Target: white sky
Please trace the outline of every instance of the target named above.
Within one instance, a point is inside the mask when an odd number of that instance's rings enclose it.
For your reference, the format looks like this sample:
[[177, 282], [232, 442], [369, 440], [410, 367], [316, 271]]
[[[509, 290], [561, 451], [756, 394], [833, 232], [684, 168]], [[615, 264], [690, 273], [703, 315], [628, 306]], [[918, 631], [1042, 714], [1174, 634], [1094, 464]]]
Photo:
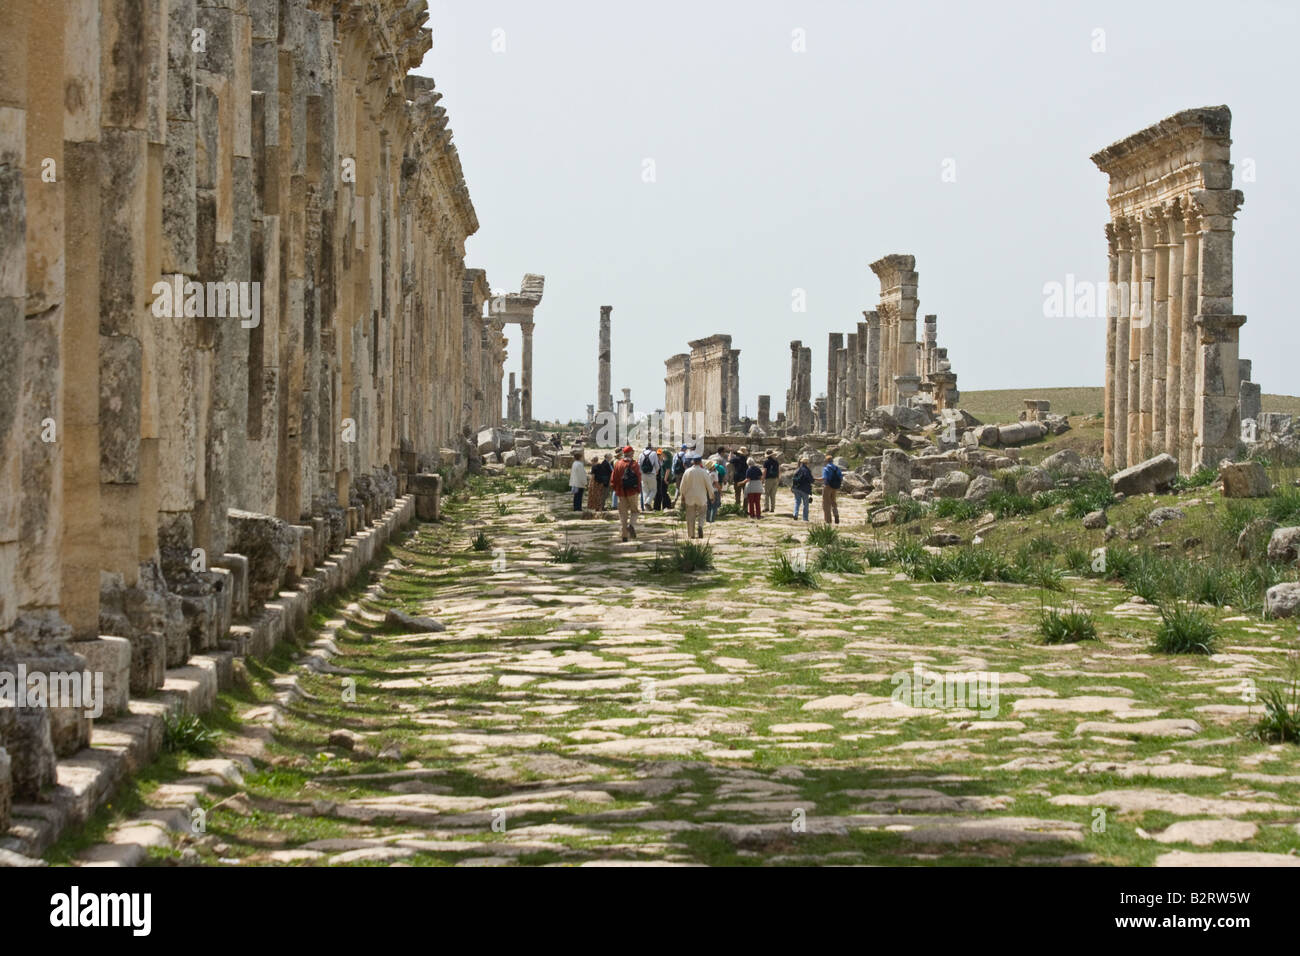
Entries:
[[[1248, 316], [1241, 346], [1265, 392], [1299, 393], [1300, 328], [1294, 304], [1300, 181], [1291, 171], [1300, 148], [1296, 43], [1299, 4], [1253, 2], [999, 3], [730, 0], [448, 2], [430, 2], [434, 47], [421, 68], [441, 89], [481, 226], [468, 245], [467, 265], [485, 268], [492, 287], [516, 290], [525, 271], [546, 274], [546, 295], [535, 316], [534, 417], [579, 420], [596, 400], [598, 307], [613, 305], [613, 392], [629, 386], [639, 413], [664, 406], [664, 358], [687, 349], [687, 340], [727, 332], [740, 350], [741, 411], [755, 415], [758, 393], [771, 394], [773, 415], [784, 406], [792, 338], [813, 348], [814, 397], [825, 390], [827, 332], [850, 330], [877, 301], [879, 286], [867, 263], [892, 252], [916, 255], [921, 315], [934, 312], [962, 389], [1099, 385], [1103, 377], [1103, 321], [1043, 317], [1044, 283], [1106, 279], [1106, 181], [1089, 154], [1182, 108], [1226, 103], [1232, 110], [1237, 187], [1246, 193], [1236, 232], [1235, 310]], [[518, 329], [514, 329], [506, 372], [519, 370]], [[792, 311], [794, 289], [806, 290], [807, 311]], [[955, 161], [955, 182], [940, 179], [946, 159]], [[793, 52], [794, 30], [804, 30], [806, 52]], [[1097, 28], [1104, 30], [1105, 52], [1091, 52]], [[654, 160], [655, 183], [642, 181], [646, 159]], [[1247, 158], [1254, 161], [1254, 181], [1241, 182]]]

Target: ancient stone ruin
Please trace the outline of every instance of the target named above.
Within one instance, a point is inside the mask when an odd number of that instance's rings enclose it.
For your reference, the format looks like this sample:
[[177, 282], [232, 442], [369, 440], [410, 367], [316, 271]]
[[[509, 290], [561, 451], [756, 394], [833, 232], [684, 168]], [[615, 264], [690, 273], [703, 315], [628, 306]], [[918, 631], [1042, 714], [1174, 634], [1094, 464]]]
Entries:
[[[464, 265], [464, 243], [479, 226], [433, 80], [408, 75], [432, 46], [425, 5], [399, 0], [73, 1], [7, 4], [0, 51], [0, 182], [5, 203], [0, 231], [0, 669], [103, 670], [112, 709], [156, 691], [195, 655], [220, 655], [267, 643], [304, 622], [310, 600], [341, 585], [414, 508], [393, 507], [396, 495], [414, 491], [423, 516], [435, 515], [440, 475], [464, 473], [471, 429], [501, 420], [502, 324], [517, 321], [525, 334], [519, 418], [531, 420], [533, 310], [542, 297], [543, 278], [532, 275], [485, 320], [486, 276]], [[0, 833], [9, 807], [56, 782], [56, 762], [88, 744], [92, 723], [74, 708], [0, 708]]]
[[1245, 197], [1232, 186], [1230, 109], [1220, 106], [1181, 111], [1094, 154], [1091, 160], [1109, 177], [1108, 206], [1109, 288], [1106, 347], [1104, 457], [1107, 467], [1124, 468], [1165, 452], [1178, 459], [1184, 473], [1232, 456], [1241, 438], [1241, 394], [1237, 336], [1246, 316], [1233, 314], [1233, 220]]
[[869, 411], [883, 405], [923, 403], [936, 411], [955, 406], [959, 396], [956, 387], [956, 377], [947, 358], [947, 350], [937, 346], [937, 315], [924, 317], [924, 336], [921, 342], [916, 341], [917, 277], [914, 257], [895, 254], [883, 257], [870, 265], [880, 280], [880, 302], [876, 310], [866, 312], [855, 333], [829, 333], [827, 364], [826, 431], [837, 434], [863, 420]]
[[739, 405], [739, 350], [731, 349], [731, 335], [715, 335], [689, 342], [691, 353], [681, 353], [666, 360], [664, 430], [669, 441], [693, 438], [700, 427], [708, 434], [721, 434], [738, 424], [737, 410]]

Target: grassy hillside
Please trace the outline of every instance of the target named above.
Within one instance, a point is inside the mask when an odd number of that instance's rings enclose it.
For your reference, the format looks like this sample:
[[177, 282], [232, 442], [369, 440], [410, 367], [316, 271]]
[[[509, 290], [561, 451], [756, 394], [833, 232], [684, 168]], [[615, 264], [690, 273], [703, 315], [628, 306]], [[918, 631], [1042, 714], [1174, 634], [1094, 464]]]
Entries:
[[[1073, 388], [1044, 388], [981, 390], [961, 390], [960, 406], [985, 423], [1004, 423], [1017, 419], [1026, 399], [1043, 399], [1051, 401], [1052, 412], [1073, 416], [1097, 414], [1102, 411], [1103, 391], [1102, 387], [1077, 387]], [[1264, 394], [1263, 409], [1300, 415], [1300, 397]]]

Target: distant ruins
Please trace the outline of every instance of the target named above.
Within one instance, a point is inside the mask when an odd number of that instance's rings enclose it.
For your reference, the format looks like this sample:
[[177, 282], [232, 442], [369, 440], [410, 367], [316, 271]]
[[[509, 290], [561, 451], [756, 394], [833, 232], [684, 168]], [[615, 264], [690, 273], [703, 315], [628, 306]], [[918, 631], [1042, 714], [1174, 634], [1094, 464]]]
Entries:
[[705, 434], [721, 434], [738, 425], [739, 389], [739, 350], [731, 348], [731, 336], [719, 334], [689, 342], [691, 353], [681, 353], [666, 359], [664, 430], [667, 441], [674, 442], [694, 437], [698, 427], [691, 427], [691, 422], [701, 423]]
[[[306, 621], [306, 605], [354, 567], [341, 553], [371, 554], [400, 492], [440, 487], [434, 468], [464, 472], [470, 429], [500, 422], [505, 323], [520, 323], [525, 338], [518, 418], [532, 419], [532, 311], [541, 299], [543, 278], [532, 275], [485, 320], [486, 274], [464, 266], [465, 241], [479, 226], [434, 81], [409, 75], [432, 46], [425, 5], [404, 0], [170, 0], [166, 3], [16, 0], [6, 4], [0, 52], [0, 553], [0, 670], [103, 671], [112, 715], [164, 686], [167, 672], [200, 654], [223, 654]], [[92, 724], [76, 707], [0, 707], [0, 835], [11, 807], [55, 783], [56, 760], [87, 746]]]
[[1249, 363], [1238, 363], [1239, 330], [1246, 316], [1233, 313], [1233, 220], [1245, 197], [1232, 186], [1230, 109], [1223, 106], [1181, 111], [1094, 154], [1091, 159], [1109, 178], [1108, 203], [1109, 295], [1106, 343], [1104, 459], [1107, 467], [1124, 468], [1164, 452], [1176, 457], [1184, 474], [1233, 456], [1241, 437], [1241, 400], [1245, 394], [1251, 413], [1258, 415], [1258, 387], [1242, 389], [1242, 372], [1249, 376]]

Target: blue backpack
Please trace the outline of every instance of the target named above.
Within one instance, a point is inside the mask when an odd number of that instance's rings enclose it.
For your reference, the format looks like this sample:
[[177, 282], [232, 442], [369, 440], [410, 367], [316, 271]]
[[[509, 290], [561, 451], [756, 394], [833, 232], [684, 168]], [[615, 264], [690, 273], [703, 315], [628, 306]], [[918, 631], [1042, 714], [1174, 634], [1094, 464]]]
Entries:
[[823, 473], [824, 486], [834, 489], [840, 488], [842, 484], [842, 472], [840, 468], [832, 463], [829, 463], [824, 466]]

